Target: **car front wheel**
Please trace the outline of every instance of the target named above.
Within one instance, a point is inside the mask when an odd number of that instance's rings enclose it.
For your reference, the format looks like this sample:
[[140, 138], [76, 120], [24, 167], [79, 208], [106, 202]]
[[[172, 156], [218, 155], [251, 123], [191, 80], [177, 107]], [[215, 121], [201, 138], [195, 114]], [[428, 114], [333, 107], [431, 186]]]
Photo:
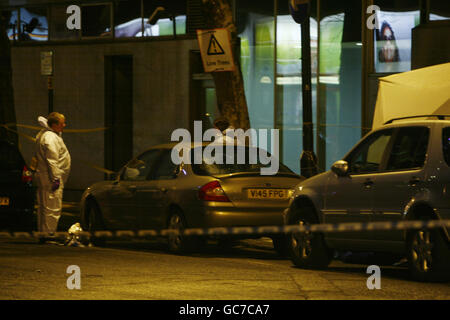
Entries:
[[[294, 232], [288, 235], [288, 248], [290, 252], [291, 259], [296, 266], [303, 268], [308, 268], [317, 269], [326, 268], [332, 260], [332, 251], [326, 245], [322, 234], [309, 231], [302, 232]], [[294, 224], [303, 227], [309, 227], [314, 221], [314, 220], [309, 209], [307, 212], [303, 213], [296, 219]]]
[[90, 243], [97, 246], [103, 246], [107, 243], [105, 239], [99, 237], [95, 237], [95, 232], [98, 231], [104, 230], [100, 208], [95, 200], [89, 200], [86, 207], [87, 215], [87, 227], [86, 225], [87, 230], [90, 234]]

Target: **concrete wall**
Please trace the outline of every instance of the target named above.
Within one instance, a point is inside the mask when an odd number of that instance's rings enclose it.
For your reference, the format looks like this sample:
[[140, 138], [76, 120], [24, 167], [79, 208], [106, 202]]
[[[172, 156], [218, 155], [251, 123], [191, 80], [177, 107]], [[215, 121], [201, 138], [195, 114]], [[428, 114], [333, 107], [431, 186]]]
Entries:
[[[13, 79], [17, 124], [37, 125], [37, 116], [48, 114], [48, 100], [47, 77], [40, 74], [40, 52], [52, 50], [54, 54], [54, 110], [64, 114], [68, 123], [67, 129], [86, 129], [104, 127], [104, 56], [109, 55], [133, 55], [133, 107], [134, 121], [133, 125], [134, 135], [133, 147], [134, 155], [155, 144], [168, 142], [172, 131], [177, 128], [189, 128], [189, 51], [198, 48], [196, 39], [109, 43], [31, 46], [17, 46], [13, 48]], [[104, 174], [88, 166], [87, 161], [103, 168], [104, 160], [104, 132], [82, 133], [64, 132], [63, 137], [72, 157], [72, 171], [66, 187], [66, 199], [76, 202], [81, 191], [94, 182], [103, 180]], [[23, 154], [27, 161], [33, 156], [34, 144], [21, 135], [20, 141]], [[37, 130], [21, 128], [19, 132], [32, 136], [36, 136]]]

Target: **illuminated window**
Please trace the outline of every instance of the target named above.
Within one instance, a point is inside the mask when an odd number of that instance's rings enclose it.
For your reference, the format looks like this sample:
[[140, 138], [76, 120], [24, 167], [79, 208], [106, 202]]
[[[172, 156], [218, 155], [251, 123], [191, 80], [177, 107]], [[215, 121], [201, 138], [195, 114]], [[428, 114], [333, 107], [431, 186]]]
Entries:
[[112, 37], [111, 27], [112, 13], [110, 4], [96, 4], [94, 5], [82, 5], [81, 9], [82, 15], [81, 23], [82, 33], [82, 37]]
[[[147, 37], [150, 36], [163, 36], [174, 35], [174, 30], [177, 35], [186, 34], [186, 0], [168, 0], [163, 2], [149, 1], [144, 1], [144, 6], [143, 23], [144, 27], [143, 36]], [[153, 22], [148, 20], [153, 16]]]
[[80, 35], [80, 30], [73, 29], [72, 31], [67, 28], [67, 20], [69, 16], [67, 13], [67, 5], [54, 5], [56, 6], [51, 6], [50, 11], [50, 40], [61, 40], [74, 39], [78, 39]]
[[317, 136], [317, 155], [319, 159], [319, 166], [321, 170], [328, 170], [334, 162], [341, 159], [355, 144], [361, 137], [361, 87], [362, 67], [361, 24], [361, 1], [357, 0], [336, 2], [335, 0], [320, 0], [320, 17], [319, 28], [320, 32], [319, 57], [319, 81], [317, 97], [318, 101]]
[[17, 40], [18, 38], [19, 31], [18, 26], [19, 26], [18, 19], [18, 11], [16, 10], [6, 10], [4, 11], [0, 11], [0, 13], [7, 22], [8, 20], [8, 26], [7, 24], [6, 31], [7, 35], [10, 40]]
[[18, 39], [21, 41], [47, 41], [48, 39], [47, 7], [30, 7], [26, 8], [20, 8], [20, 20], [18, 33], [19, 33]]
[[142, 35], [143, 24], [141, 8], [141, 0], [129, 0], [118, 2], [115, 7], [115, 37], [119, 38], [126, 37], [141, 37]]
[[[303, 105], [302, 82], [302, 65], [301, 26], [295, 22], [291, 16], [287, 14], [282, 14], [277, 16], [277, 32], [276, 87], [276, 114], [275, 119], [277, 128], [281, 129], [281, 141], [282, 159], [283, 163], [296, 172], [300, 172], [300, 164], [299, 160], [303, 149]], [[317, 21], [311, 17], [310, 22], [311, 52], [312, 100], [313, 122], [316, 122], [317, 57], [318, 39], [318, 28]], [[281, 7], [279, 13], [287, 13]]]
[[431, 0], [430, 3], [430, 19], [431, 21], [436, 20], [449, 20], [450, 18], [450, 1], [435, 0]]

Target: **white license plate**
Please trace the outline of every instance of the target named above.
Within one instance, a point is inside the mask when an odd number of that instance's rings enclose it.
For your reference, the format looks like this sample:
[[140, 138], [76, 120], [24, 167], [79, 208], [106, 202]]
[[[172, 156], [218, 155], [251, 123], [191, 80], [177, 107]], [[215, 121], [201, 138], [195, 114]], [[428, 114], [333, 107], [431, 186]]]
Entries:
[[0, 197], [0, 206], [9, 206], [9, 198], [7, 197]]
[[262, 189], [256, 188], [254, 189], [248, 189], [247, 192], [247, 197], [250, 199], [264, 199], [281, 200], [285, 200], [289, 198], [290, 194], [289, 190], [287, 189]]

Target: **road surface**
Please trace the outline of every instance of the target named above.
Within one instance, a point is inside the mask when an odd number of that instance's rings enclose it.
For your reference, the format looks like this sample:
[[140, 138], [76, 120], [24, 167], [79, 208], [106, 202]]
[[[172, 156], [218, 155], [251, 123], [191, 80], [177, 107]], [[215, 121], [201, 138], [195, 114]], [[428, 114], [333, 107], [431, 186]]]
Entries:
[[[187, 255], [176, 255], [168, 253], [163, 240], [151, 240], [111, 241], [104, 247], [70, 247], [50, 244], [40, 245], [33, 239], [24, 240], [4, 239], [0, 241], [0, 300], [22, 299], [29, 300], [39, 299], [90, 300], [94, 299], [195, 300], [243, 300], [271, 300], [354, 299], [384, 300], [407, 299], [450, 299], [450, 283], [421, 283], [410, 280], [406, 268], [399, 266], [381, 266], [381, 289], [368, 290], [367, 281], [371, 274], [366, 273], [369, 262], [362, 264], [334, 261], [326, 271], [304, 270], [294, 267], [290, 260], [278, 257], [272, 249], [270, 238], [240, 241], [237, 246], [230, 249], [218, 248], [216, 243], [210, 241], [203, 251]], [[67, 273], [68, 266], [78, 266], [80, 289], [68, 289], [68, 285], [74, 287], [76, 272]]]

